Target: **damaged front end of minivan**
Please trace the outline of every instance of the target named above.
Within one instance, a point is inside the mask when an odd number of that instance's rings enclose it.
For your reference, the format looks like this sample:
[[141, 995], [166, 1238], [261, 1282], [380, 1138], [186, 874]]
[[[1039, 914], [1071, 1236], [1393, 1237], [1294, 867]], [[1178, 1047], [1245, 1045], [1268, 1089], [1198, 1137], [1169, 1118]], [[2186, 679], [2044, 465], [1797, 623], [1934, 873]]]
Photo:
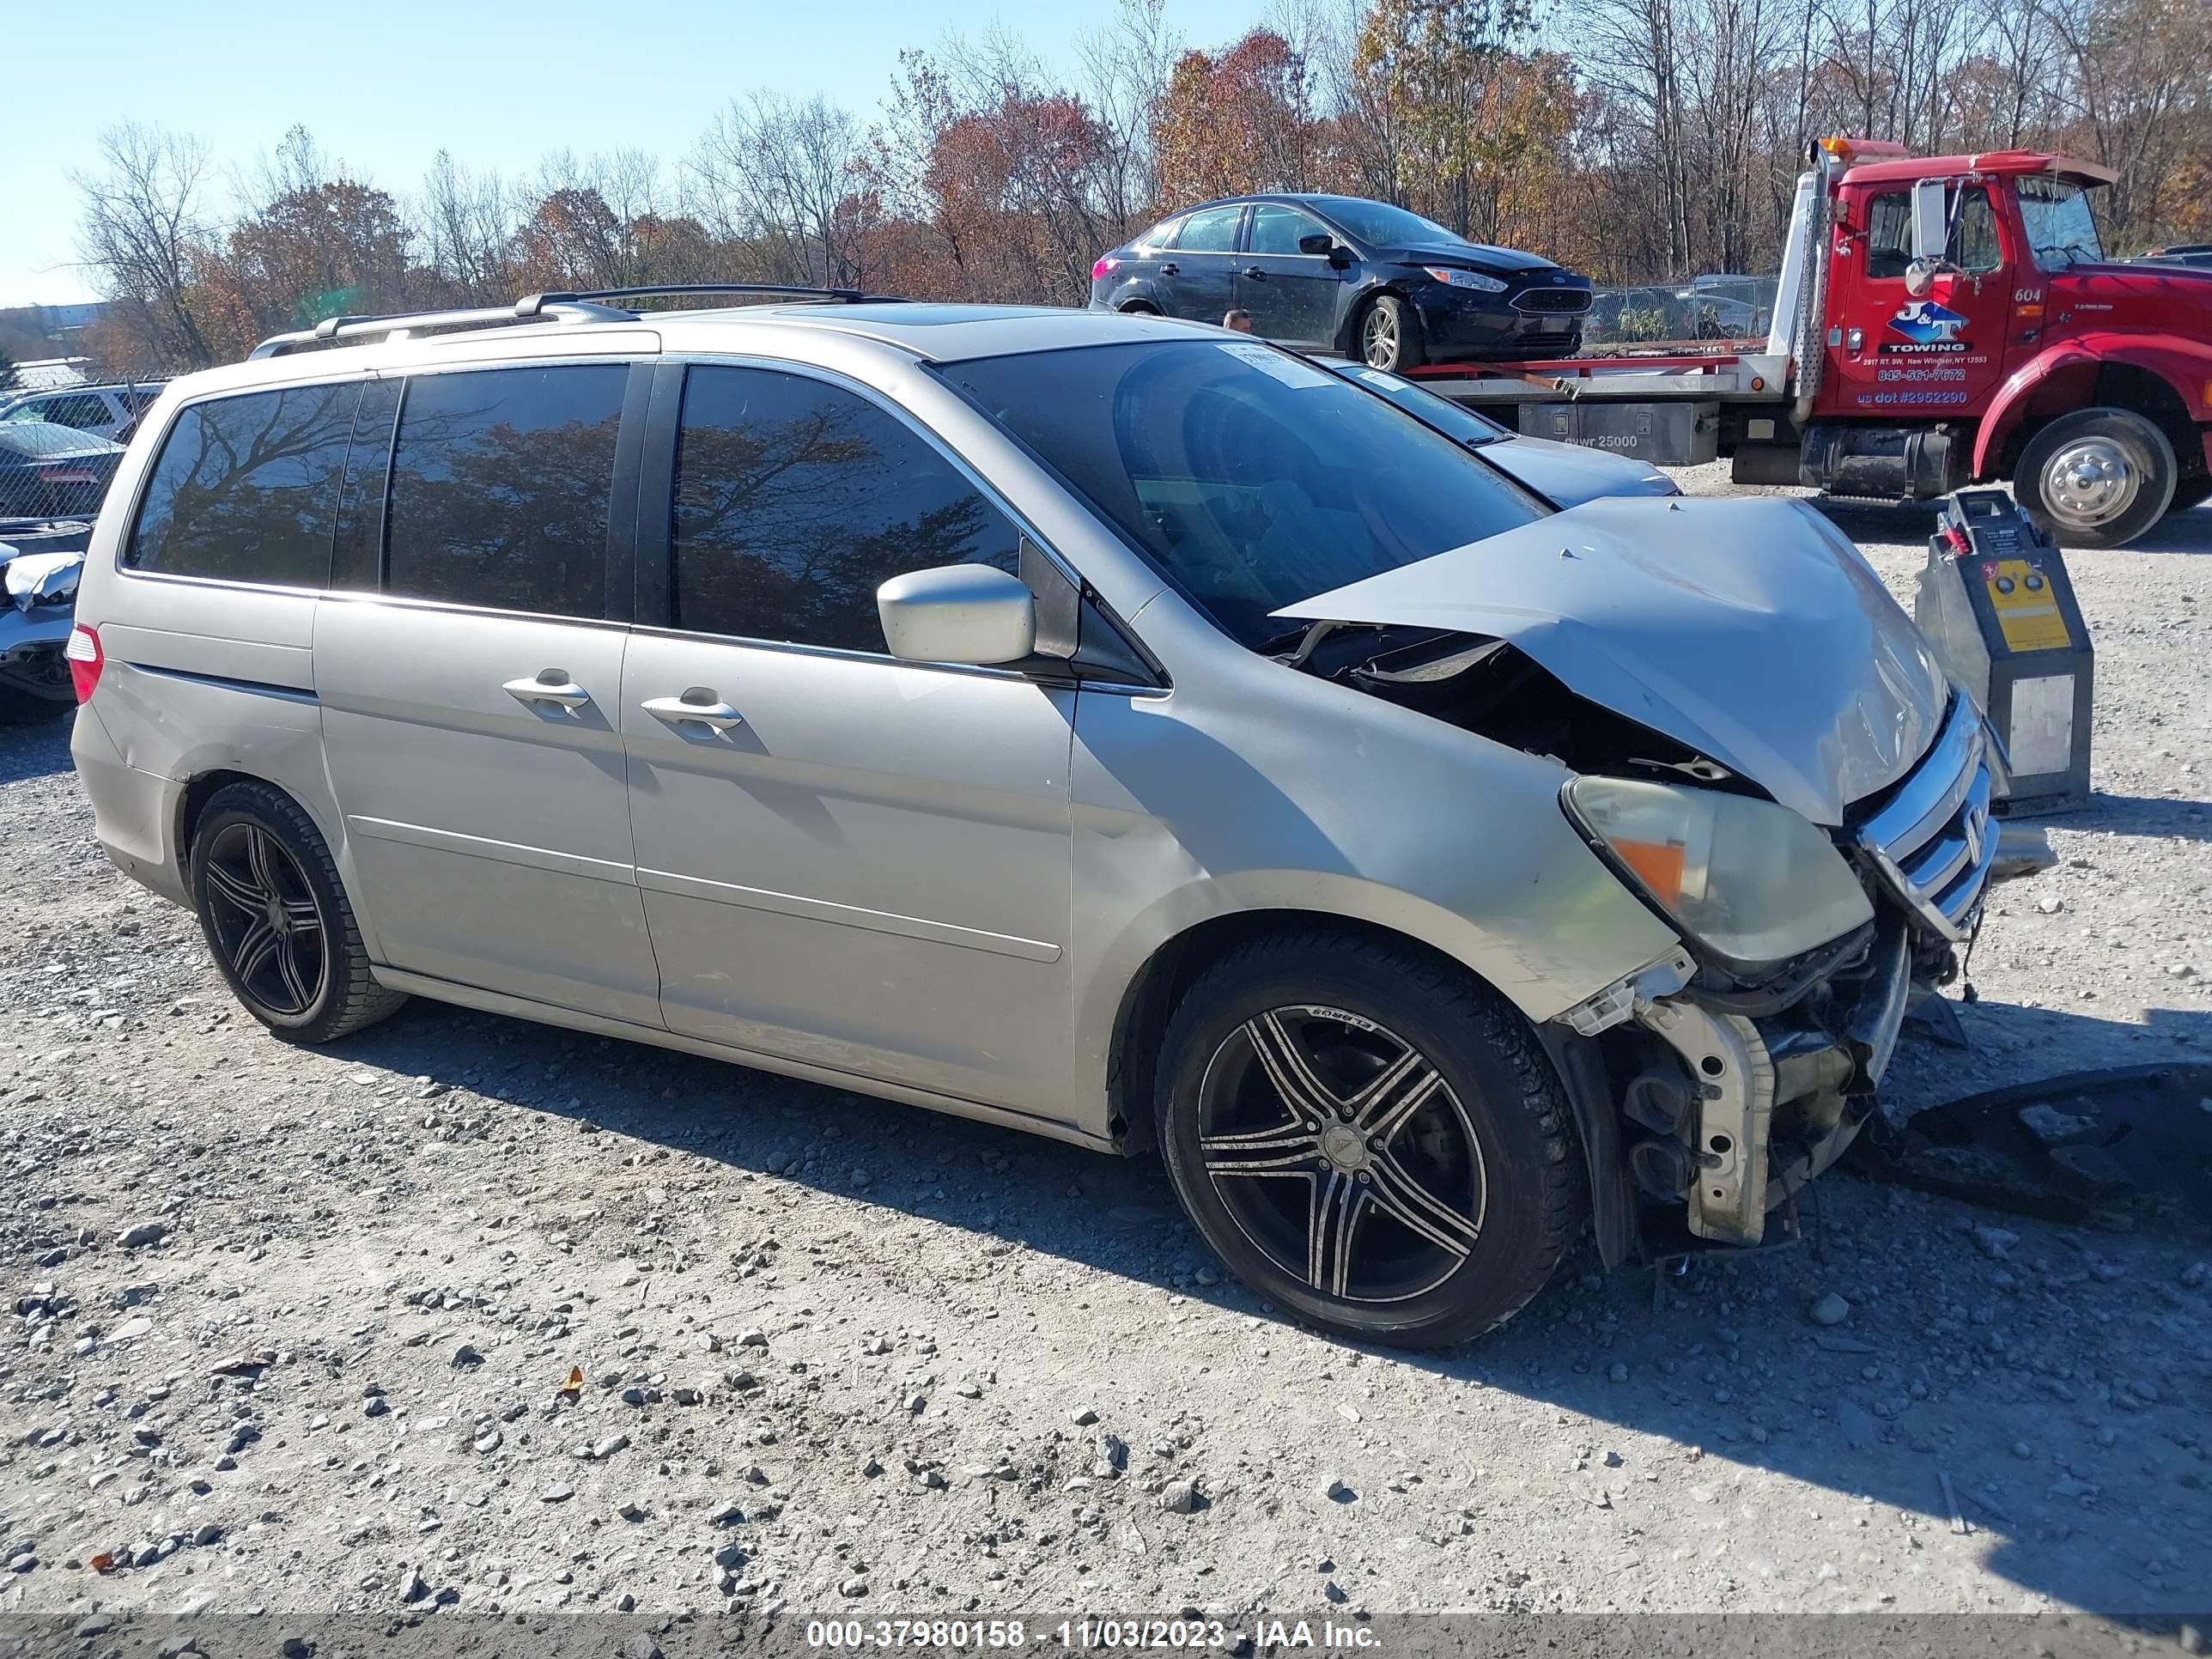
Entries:
[[1972, 700], [1948, 683], [1927, 644], [1850, 543], [1806, 507], [1785, 501], [1598, 502], [1310, 599], [1285, 613], [1387, 630], [1390, 647], [1335, 672], [1341, 682], [1566, 768], [1559, 807], [1569, 826], [1680, 941], [1678, 947], [1564, 1011], [1539, 1030], [1575, 1105], [1590, 1170], [1597, 1242], [1608, 1263], [1766, 1240], [1769, 1216], [1838, 1158], [1869, 1117], [1906, 1012], [1957, 975], [1957, 951], [1976, 928], [1997, 840], [1989, 813], [1999, 759]]

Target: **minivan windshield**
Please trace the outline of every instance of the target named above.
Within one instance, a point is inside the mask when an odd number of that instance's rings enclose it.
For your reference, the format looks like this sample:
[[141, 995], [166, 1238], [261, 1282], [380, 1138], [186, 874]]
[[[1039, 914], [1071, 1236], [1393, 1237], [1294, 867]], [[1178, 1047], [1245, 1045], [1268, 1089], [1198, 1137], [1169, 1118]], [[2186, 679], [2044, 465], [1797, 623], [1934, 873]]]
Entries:
[[1257, 342], [1187, 340], [1109, 344], [942, 364], [938, 371], [1051, 467], [1233, 638], [1256, 650], [1285, 630], [1269, 614], [1343, 586], [1532, 522], [1549, 509], [1457, 443], [1386, 401], [1295, 356]]
[[2078, 263], [2102, 263], [2105, 256], [2086, 189], [2070, 181], [2026, 176], [2017, 181], [2019, 208], [2038, 266], [2045, 270], [2060, 270]]

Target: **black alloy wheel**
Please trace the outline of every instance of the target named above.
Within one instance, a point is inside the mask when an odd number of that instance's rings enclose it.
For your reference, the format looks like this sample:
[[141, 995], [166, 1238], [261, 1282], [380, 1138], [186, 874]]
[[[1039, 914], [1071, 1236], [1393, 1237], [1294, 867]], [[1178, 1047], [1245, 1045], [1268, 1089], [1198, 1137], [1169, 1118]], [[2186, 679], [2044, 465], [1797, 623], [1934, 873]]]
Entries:
[[1154, 1105], [1162, 1151], [1175, 1191], [1198, 1231], [1233, 1273], [1270, 1303], [1306, 1322], [1364, 1340], [1428, 1347], [1476, 1337], [1507, 1320], [1545, 1285], [1587, 1212], [1585, 1182], [1559, 1078], [1521, 1013], [1462, 969], [1405, 944], [1323, 931], [1265, 936], [1229, 951], [1185, 991], [1162, 1042]]
[[275, 1034], [289, 1041], [313, 1044], [339, 1038], [386, 1017], [406, 1001], [404, 994], [378, 984], [336, 865], [313, 821], [295, 800], [269, 784], [246, 781], [222, 787], [211, 797], [196, 824], [188, 858], [188, 884], [209, 947], [223, 977], [245, 1008]]
[[207, 928], [235, 987], [257, 1012], [293, 1021], [307, 1016], [321, 996], [330, 972], [325, 927], [316, 899], [300, 866], [267, 830], [249, 821], [228, 823], [210, 840], [202, 854], [208, 900]]
[[1437, 1288], [1462, 1265], [1480, 1237], [1488, 1185], [1480, 1144], [1467, 1114], [1435, 1066], [1401, 1036], [1347, 1011], [1310, 1005], [1267, 1009], [1241, 1024], [1216, 1048], [1200, 1087], [1200, 1147], [1212, 1188], [1245, 1236], [1279, 1267], [1323, 1296], [1368, 1303], [1399, 1302]]

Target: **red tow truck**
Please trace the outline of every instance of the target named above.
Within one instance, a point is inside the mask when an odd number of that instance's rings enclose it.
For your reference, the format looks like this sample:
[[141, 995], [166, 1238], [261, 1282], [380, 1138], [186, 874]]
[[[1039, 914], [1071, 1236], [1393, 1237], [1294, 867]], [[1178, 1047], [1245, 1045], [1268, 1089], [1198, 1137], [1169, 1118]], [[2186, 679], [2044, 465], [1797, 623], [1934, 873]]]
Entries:
[[2212, 268], [2107, 260], [2090, 210], [2089, 193], [2113, 181], [2107, 168], [2029, 149], [1914, 158], [1899, 144], [1830, 137], [1813, 146], [1810, 169], [1799, 179], [1767, 338], [1719, 347], [1507, 364], [1430, 366], [1405, 371], [1431, 391], [1476, 407], [1519, 406], [1519, 429], [1677, 465], [1730, 456], [1737, 483], [1804, 484], [1838, 495], [1896, 500], [1936, 498], [1975, 481], [2010, 480], [2021, 503], [2065, 544], [2109, 548], [2133, 541], [2162, 517], [2212, 495]]

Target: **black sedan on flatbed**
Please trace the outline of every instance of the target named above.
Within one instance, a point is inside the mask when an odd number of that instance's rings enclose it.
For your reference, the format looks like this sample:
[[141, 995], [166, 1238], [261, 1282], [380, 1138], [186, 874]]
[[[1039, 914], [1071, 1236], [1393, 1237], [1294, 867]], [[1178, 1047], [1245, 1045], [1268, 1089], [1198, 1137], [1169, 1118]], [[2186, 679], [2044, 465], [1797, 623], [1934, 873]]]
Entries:
[[1473, 243], [1406, 209], [1364, 198], [1319, 194], [1247, 196], [1206, 204], [1170, 216], [1095, 262], [1091, 307], [1218, 323], [1233, 309], [1249, 313], [1256, 336], [1302, 349], [1338, 353], [1393, 372], [1428, 362], [1522, 361], [1571, 355], [1580, 348], [1583, 317], [1593, 301], [1589, 279], [1531, 252]]

